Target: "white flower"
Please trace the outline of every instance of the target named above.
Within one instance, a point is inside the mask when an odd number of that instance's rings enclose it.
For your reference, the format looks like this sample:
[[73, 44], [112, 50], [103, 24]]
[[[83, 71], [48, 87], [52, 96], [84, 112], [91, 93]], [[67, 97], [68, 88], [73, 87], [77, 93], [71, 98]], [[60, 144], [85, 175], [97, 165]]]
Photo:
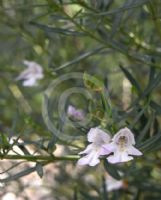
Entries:
[[[94, 128], [91, 128], [88, 134], [87, 138], [89, 142], [91, 142], [92, 143], [88, 145], [85, 150], [79, 153], [80, 154], [86, 154], [86, 155], [78, 160], [78, 165], [87, 165], [94, 166], [98, 164], [100, 162], [99, 157], [99, 156], [103, 154], [101, 154], [103, 150], [102, 149], [102, 145], [108, 144], [110, 140], [110, 138], [109, 134], [108, 134], [99, 128], [98, 127]], [[107, 153], [107, 148], [106, 150], [106, 155]], [[110, 154], [110, 151], [109, 152]]]
[[111, 153], [112, 151], [113, 153], [113, 155], [111, 155], [106, 159], [111, 163], [115, 163], [126, 162], [132, 160], [133, 158], [132, 156], [128, 156], [130, 155], [141, 156], [142, 154], [139, 150], [134, 147], [133, 145], [135, 145], [135, 141], [133, 133], [127, 128], [122, 128], [116, 133], [112, 139], [112, 142], [109, 144], [103, 146], [105, 151], [107, 150], [108, 153], [106, 154], [109, 154], [109, 149]]
[[41, 66], [35, 62], [31, 61], [26, 61], [26, 60], [22, 62], [27, 66], [27, 69], [26, 69], [20, 73], [20, 75], [15, 79], [18, 80], [23, 80], [23, 86], [33, 86], [37, 85], [37, 80], [42, 79], [44, 77], [43, 72], [43, 70]]
[[76, 109], [74, 106], [70, 105], [69, 104], [67, 111], [68, 116], [69, 116], [76, 120], [83, 120], [85, 117], [85, 112], [84, 114], [83, 110]]
[[124, 183], [123, 180], [117, 180], [112, 177], [113, 176], [107, 175], [105, 182], [106, 184], [106, 188], [108, 192], [115, 190], [117, 190], [124, 187]]

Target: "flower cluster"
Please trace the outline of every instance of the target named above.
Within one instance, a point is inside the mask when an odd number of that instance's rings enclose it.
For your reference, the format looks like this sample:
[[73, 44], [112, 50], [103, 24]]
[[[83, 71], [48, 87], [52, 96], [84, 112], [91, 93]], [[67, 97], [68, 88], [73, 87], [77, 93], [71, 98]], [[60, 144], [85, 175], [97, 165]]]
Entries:
[[85, 165], [87, 164], [91, 166], [95, 166], [96, 165], [100, 162], [99, 157], [103, 155], [109, 155], [107, 158], [108, 162], [113, 163], [118, 163], [125, 162], [129, 161], [133, 159], [132, 155], [136, 156], [140, 156], [143, 154], [138, 149], [134, 147], [135, 143], [134, 135], [133, 134], [130, 129], [126, 127], [121, 129], [114, 135], [112, 139], [110, 135], [99, 128], [97, 127], [95, 128], [91, 128], [88, 134], [87, 138], [88, 140], [91, 144], [88, 145], [85, 150], [79, 153], [80, 154], [85, 154], [85, 156], [84, 156], [78, 160], [78, 165]]
[[105, 178], [106, 188], [108, 192], [115, 190], [118, 190], [125, 187], [124, 185], [124, 181], [122, 180], [117, 180], [108, 174], [106, 174], [106, 180]]
[[74, 119], [75, 120], [81, 121], [82, 120], [85, 118], [85, 114], [83, 110], [80, 110], [71, 105], [69, 105], [67, 111], [68, 116]]
[[37, 63], [32, 61], [28, 61], [27, 60], [23, 61], [24, 65], [26, 65], [27, 67], [27, 69], [26, 69], [20, 73], [20, 75], [15, 79], [18, 80], [23, 80], [23, 86], [30, 86], [28, 87], [36, 86], [37, 84], [37, 80], [41, 79], [45, 76], [43, 75], [43, 71], [42, 67]]

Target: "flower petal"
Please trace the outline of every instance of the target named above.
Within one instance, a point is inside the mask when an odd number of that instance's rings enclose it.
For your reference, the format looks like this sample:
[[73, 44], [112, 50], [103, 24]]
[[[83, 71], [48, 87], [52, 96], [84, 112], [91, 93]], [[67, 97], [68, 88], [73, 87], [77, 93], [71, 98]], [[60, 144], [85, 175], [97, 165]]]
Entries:
[[71, 117], [75, 118], [77, 120], [83, 120], [85, 118], [85, 114], [83, 110], [77, 109], [73, 106], [71, 105], [69, 105], [67, 110], [67, 114]]
[[91, 144], [89, 144], [84, 151], [82, 151], [78, 154], [89, 154], [93, 149], [93, 145]]
[[96, 153], [97, 154], [92, 155], [92, 157], [89, 164], [91, 166], [95, 166], [96, 165], [100, 162], [99, 157], [100, 156]]
[[75, 107], [71, 105], [69, 105], [67, 110], [67, 114], [70, 116], [74, 115], [75, 113]]
[[128, 148], [127, 152], [128, 150], [128, 154], [133, 155], [140, 156], [144, 154], [136, 148], [132, 146], [128, 147]]
[[88, 133], [87, 138], [89, 142], [94, 142], [97, 135], [97, 127], [95, 128], [91, 128]]
[[103, 147], [102, 147], [99, 152], [99, 155], [107, 155], [111, 153], [109, 150]]
[[100, 152], [100, 155], [106, 155], [110, 153], [115, 151], [116, 149], [116, 145], [112, 142], [113, 143], [102, 145]]
[[77, 163], [79, 165], [86, 165], [89, 164], [87, 165], [94, 166], [96, 165], [101, 161], [97, 158], [99, 157], [98, 153], [93, 151], [94, 152], [92, 152], [89, 154], [79, 159]]
[[101, 129], [97, 127], [93, 128], [92, 127], [88, 133], [88, 136], [87, 137], [89, 142], [100, 143], [109, 143], [110, 139], [110, 138], [109, 134], [105, 132]]
[[33, 72], [37, 72], [37, 74], [44, 72], [43, 71], [42, 67], [37, 63], [33, 61], [24, 60], [23, 63], [23, 64], [27, 66], [29, 71]]
[[114, 136], [112, 139], [113, 142], [118, 143], [120, 138], [120, 137], [125, 136], [127, 140], [127, 145], [132, 145], [133, 144], [134, 146], [135, 142], [134, 135], [133, 134], [130, 129], [129, 130], [126, 126], [125, 128], [120, 129]]
[[37, 84], [36, 81], [36, 79], [35, 78], [31, 78], [23, 81], [23, 86], [33, 86]]
[[109, 156], [107, 159], [110, 163], [115, 163], [126, 162], [131, 160], [134, 158], [132, 156], [128, 156], [127, 152], [115, 152], [114, 155]]
[[113, 178], [113, 177], [108, 175], [106, 179], [107, 192], [108, 190], [109, 192], [115, 190], [117, 190], [123, 187], [123, 181], [121, 180], [117, 180]]

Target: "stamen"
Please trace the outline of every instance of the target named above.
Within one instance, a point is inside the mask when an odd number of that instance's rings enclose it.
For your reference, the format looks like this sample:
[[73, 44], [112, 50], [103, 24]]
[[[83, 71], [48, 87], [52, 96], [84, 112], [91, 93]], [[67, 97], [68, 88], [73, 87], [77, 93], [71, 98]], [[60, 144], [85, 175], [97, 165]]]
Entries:
[[124, 136], [120, 136], [119, 141], [118, 139], [118, 143], [120, 150], [120, 151], [124, 151], [127, 143], [127, 138]]

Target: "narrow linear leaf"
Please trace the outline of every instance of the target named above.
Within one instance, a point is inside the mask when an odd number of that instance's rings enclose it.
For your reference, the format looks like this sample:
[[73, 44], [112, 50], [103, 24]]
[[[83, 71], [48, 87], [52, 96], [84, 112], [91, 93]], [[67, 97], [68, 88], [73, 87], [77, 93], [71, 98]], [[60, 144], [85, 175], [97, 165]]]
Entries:
[[47, 26], [43, 24], [41, 24], [34, 22], [30, 22], [30, 25], [32, 25], [43, 30], [44, 31], [48, 33], [50, 32], [57, 33], [69, 36], [73, 35], [76, 36], [85, 36], [86, 34], [84, 33], [71, 30], [62, 28], [54, 27]]
[[133, 85], [138, 92], [139, 93], [143, 92], [142, 91], [140, 86], [133, 76], [132, 76], [130, 72], [122, 66], [120, 64], [120, 68], [123, 72], [132, 85]]
[[108, 200], [108, 194], [107, 187], [104, 175], [102, 178], [102, 200]]
[[156, 70], [154, 66], [153, 65], [154, 64], [155, 64], [154, 60], [152, 59], [152, 66], [150, 66], [149, 73], [149, 81], [148, 85], [151, 85], [152, 82], [155, 78], [155, 74]]
[[143, 150], [144, 152], [151, 151], [155, 148], [157, 148], [161, 146], [161, 141], [160, 143], [161, 139], [161, 135], [159, 132], [158, 134], [148, 139], [144, 142], [143, 143], [138, 145], [139, 149]]
[[150, 101], [150, 105], [152, 108], [153, 109], [154, 109], [157, 115], [161, 115], [161, 106], [154, 101]]
[[[24, 170], [13, 175], [8, 176], [7, 178], [1, 179], [0, 180], [1, 183], [6, 183], [11, 181], [15, 181], [22, 177], [23, 177], [36, 171], [36, 166], [30, 168], [28, 168]], [[39, 163], [42, 164], [40, 165], [44, 166], [48, 164], [48, 162]]]
[[51, 139], [48, 144], [47, 149], [49, 153], [53, 153], [53, 152], [56, 148], [55, 143], [56, 145], [57, 139], [58, 141], [57, 136], [56, 138], [53, 134], [51, 137]]
[[114, 178], [118, 180], [122, 179], [121, 178], [121, 177], [118, 172], [115, 166], [107, 162], [107, 160], [104, 160], [104, 167], [105, 169], [108, 173], [109, 174]]
[[154, 78], [152, 82], [151, 80], [151, 84], [147, 86], [143, 93], [142, 92], [141, 98], [143, 98], [148, 95], [152, 93], [153, 89], [156, 89], [154, 88], [158, 87], [159, 83], [160, 85], [161, 79], [161, 73], [157, 73], [159, 74], [155, 77], [155, 80]]
[[98, 15], [102, 16], [106, 15], [105, 16], [114, 14], [125, 11], [131, 9], [139, 7], [148, 2], [150, 0], [141, 0], [136, 3], [135, 2], [131, 5], [126, 6], [122, 6], [117, 9], [114, 9], [110, 11], [97, 13], [94, 13], [94, 15]]
[[77, 187], [75, 187], [73, 193], [73, 200], [78, 200], [78, 191]]
[[150, 129], [151, 126], [154, 121], [155, 116], [153, 113], [149, 118], [147, 123], [146, 124], [144, 128], [140, 133], [137, 138], [137, 143], [141, 142], [147, 134], [149, 129]]
[[105, 48], [106, 47], [101, 47], [103, 46], [99, 47], [93, 50], [87, 52], [79, 56], [71, 61], [67, 62], [64, 64], [55, 69], [54, 70], [54, 71], [58, 71], [65, 68], [69, 66], [77, 63], [80, 62], [80, 61], [85, 59], [97, 53]]
[[14, 175], [12, 175], [6, 178], [2, 179], [0, 179], [1, 184], [2, 183], [6, 183], [12, 181], [14, 181], [31, 173], [35, 171], [36, 169], [36, 167], [33, 167], [26, 169]]
[[89, 89], [95, 91], [102, 91], [104, 87], [103, 81], [98, 78], [99, 77], [89, 75], [88, 73], [84, 73], [83, 76], [83, 81], [85, 86]]
[[[121, 25], [122, 19], [124, 15], [124, 10], [123, 12], [117, 13], [115, 16], [114, 20], [112, 24], [112, 28], [111, 33], [110, 35], [112, 39], [113, 38], [119, 29], [119, 28]], [[129, 0], [128, 1], [124, 3], [123, 7], [128, 6], [129, 6], [133, 3], [131, 2], [133, 1]]]
[[36, 163], [36, 171], [40, 178], [44, 177], [43, 176], [43, 167], [41, 163]]

